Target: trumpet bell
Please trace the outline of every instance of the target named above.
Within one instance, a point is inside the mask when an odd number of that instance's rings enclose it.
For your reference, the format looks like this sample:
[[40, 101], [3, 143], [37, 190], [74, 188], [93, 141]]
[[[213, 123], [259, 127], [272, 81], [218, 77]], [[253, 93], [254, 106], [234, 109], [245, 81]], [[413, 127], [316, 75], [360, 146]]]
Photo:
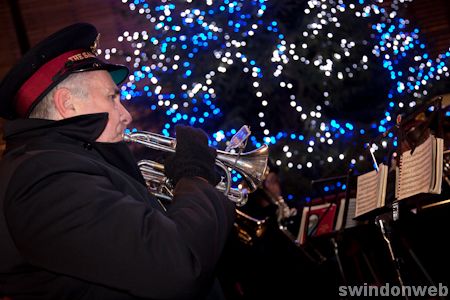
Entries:
[[249, 191], [251, 192], [255, 191], [262, 182], [267, 174], [268, 156], [269, 155], [268, 146], [264, 144], [264, 145], [256, 149], [249, 152], [239, 154], [237, 153], [231, 153], [223, 151], [217, 150], [217, 159], [224, 163], [228, 167], [234, 169], [239, 172], [247, 183], [249, 187]]

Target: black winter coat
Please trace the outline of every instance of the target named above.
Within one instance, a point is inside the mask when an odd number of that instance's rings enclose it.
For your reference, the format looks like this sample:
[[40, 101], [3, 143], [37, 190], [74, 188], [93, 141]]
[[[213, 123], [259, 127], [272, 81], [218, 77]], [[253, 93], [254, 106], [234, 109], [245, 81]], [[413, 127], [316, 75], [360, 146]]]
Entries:
[[122, 143], [98, 143], [94, 140], [100, 135], [107, 122], [107, 114], [94, 114], [58, 121], [31, 119], [15, 120], [5, 124], [5, 137], [7, 148], [0, 164], [0, 295], [15, 299], [135, 299], [140, 297], [150, 299], [200, 299], [205, 296], [211, 286], [214, 270], [234, 220], [234, 205], [206, 181], [196, 178], [184, 178], [177, 183], [173, 202], [166, 213], [155, 199], [149, 194], [134, 160], [126, 145]]

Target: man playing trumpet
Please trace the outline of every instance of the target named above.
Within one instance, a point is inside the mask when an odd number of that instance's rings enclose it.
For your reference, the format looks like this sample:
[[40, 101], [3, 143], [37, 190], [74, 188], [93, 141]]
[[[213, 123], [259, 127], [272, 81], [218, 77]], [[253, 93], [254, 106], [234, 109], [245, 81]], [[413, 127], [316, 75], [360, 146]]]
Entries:
[[123, 66], [107, 64], [94, 56], [97, 32], [93, 25], [80, 23], [65, 28], [52, 35], [30, 50], [9, 73], [0, 85], [0, 116], [10, 120], [4, 125], [6, 149], [0, 164], [0, 298], [23, 299], [201, 299], [220, 299], [214, 280], [215, 267], [234, 221], [234, 204], [215, 188], [217, 177], [214, 170], [216, 150], [208, 147], [207, 136], [199, 129], [179, 126], [176, 131], [177, 143], [175, 154], [165, 164], [165, 173], [175, 184], [173, 203], [166, 212], [148, 192], [141, 174], [131, 153], [122, 140], [122, 133], [132, 118], [120, 101], [118, 85], [128, 76], [128, 70]]

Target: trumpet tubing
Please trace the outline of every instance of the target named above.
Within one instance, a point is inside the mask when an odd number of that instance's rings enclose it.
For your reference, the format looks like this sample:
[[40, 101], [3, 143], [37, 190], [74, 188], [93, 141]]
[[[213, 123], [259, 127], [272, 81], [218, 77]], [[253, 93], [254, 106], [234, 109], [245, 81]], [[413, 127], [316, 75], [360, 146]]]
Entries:
[[[171, 200], [172, 197], [170, 184], [168, 179], [164, 173], [164, 167], [162, 164], [149, 160], [142, 160], [138, 162], [138, 165], [150, 191], [153, 194], [160, 198], [167, 200]], [[225, 183], [221, 182], [215, 187], [220, 191], [227, 194], [226, 195], [229, 199], [234, 202], [239, 206], [244, 205], [248, 199], [248, 195], [246, 191], [233, 188], [229, 188], [228, 192]], [[171, 194], [167, 195], [168, 191]], [[168, 186], [168, 190], [163, 190], [167, 188]]]

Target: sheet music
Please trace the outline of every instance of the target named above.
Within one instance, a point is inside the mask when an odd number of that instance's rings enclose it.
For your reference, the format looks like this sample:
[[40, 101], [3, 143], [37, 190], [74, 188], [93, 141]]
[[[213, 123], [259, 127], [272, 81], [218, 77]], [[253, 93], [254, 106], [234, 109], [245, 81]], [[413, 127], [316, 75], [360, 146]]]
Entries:
[[434, 136], [430, 135], [427, 140], [415, 148], [413, 155], [409, 150], [401, 154], [397, 186], [397, 199], [400, 200], [422, 193], [441, 193], [442, 177], [442, 160], [443, 144], [442, 139], [436, 139]]
[[372, 171], [359, 176], [358, 175], [357, 182], [356, 211], [355, 214], [356, 217], [380, 207], [384, 205], [386, 193], [387, 172], [388, 174], [387, 166], [383, 164], [379, 164], [379, 173], [375, 170]]
[[340, 230], [343, 224], [343, 219], [345, 207], [346, 198], [342, 198], [339, 203], [339, 207], [337, 216], [336, 220], [335, 229], [333, 230]]
[[355, 216], [356, 206], [356, 198], [350, 198], [348, 199], [349, 201], [348, 205], [346, 209], [347, 209], [346, 219], [344, 221], [344, 215], [346, 200], [344, 197], [342, 200], [341, 198], [338, 214], [336, 221], [335, 229], [336, 231], [341, 229], [341, 228], [345, 229], [353, 227], [357, 225], [358, 223], [355, 219], [354, 221]]
[[443, 154], [444, 150], [444, 140], [441, 138], [436, 138], [436, 146], [435, 150], [436, 150], [434, 161], [435, 160], [436, 171], [435, 174], [436, 176], [434, 185], [432, 188], [431, 192], [433, 193], [440, 194], [442, 189], [443, 172], [444, 164]]
[[353, 219], [355, 217], [356, 209], [356, 198], [350, 198], [349, 201], [347, 215], [346, 220], [344, 226], [344, 228], [350, 228], [355, 226], [359, 223]]

